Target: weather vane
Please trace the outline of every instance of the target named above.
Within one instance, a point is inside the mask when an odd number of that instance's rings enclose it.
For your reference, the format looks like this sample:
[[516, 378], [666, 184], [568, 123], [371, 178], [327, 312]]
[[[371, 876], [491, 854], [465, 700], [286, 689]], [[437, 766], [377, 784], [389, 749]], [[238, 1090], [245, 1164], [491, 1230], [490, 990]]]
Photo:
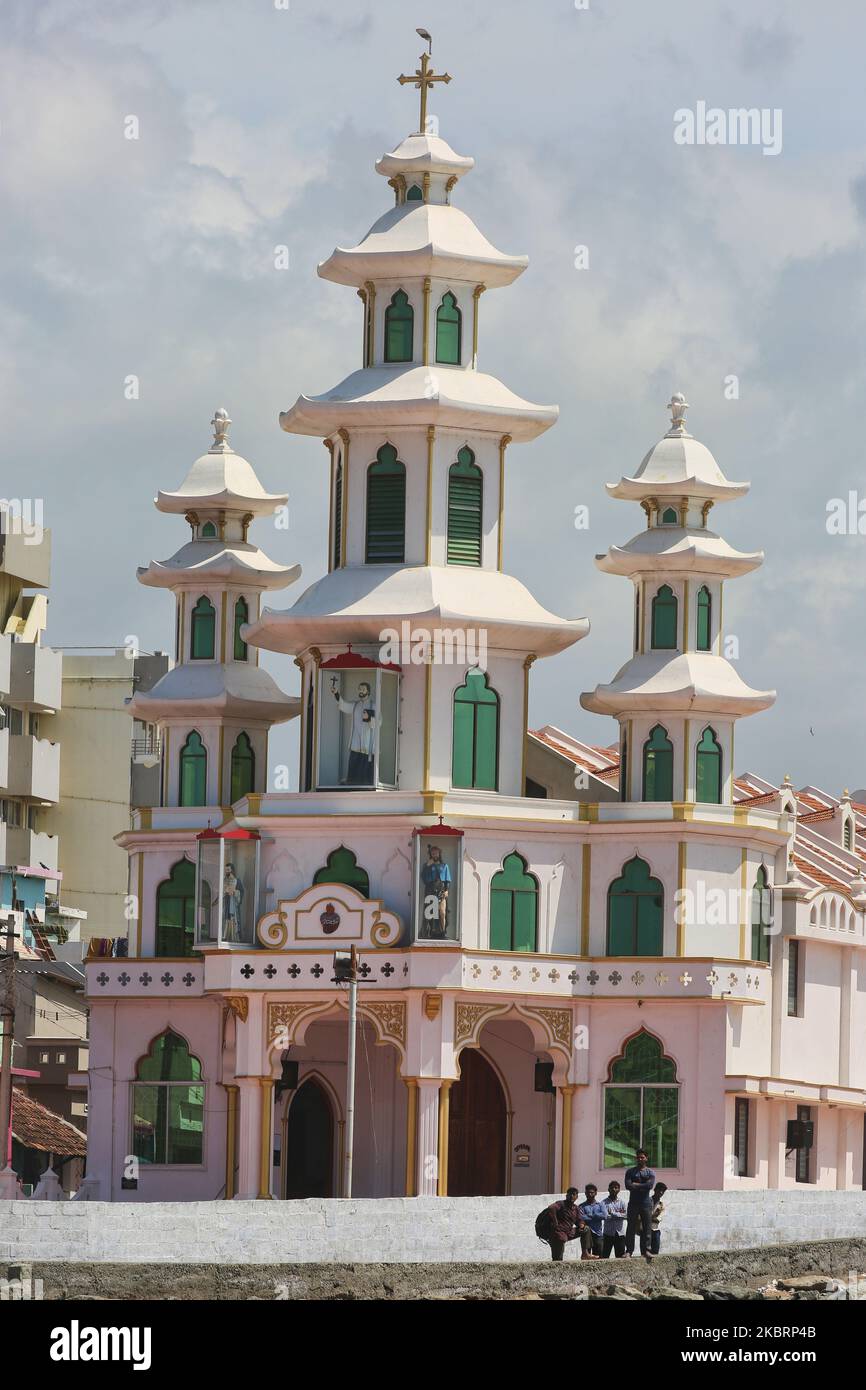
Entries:
[[449, 83], [452, 79], [448, 73], [435, 74], [430, 65], [430, 58], [432, 54], [432, 38], [428, 31], [419, 28], [415, 30], [428, 45], [428, 51], [423, 53], [419, 58], [420, 66], [413, 75], [400, 75], [397, 80], [402, 85], [411, 84], [420, 90], [420, 118], [419, 133], [423, 135], [426, 131], [427, 117], [427, 98], [428, 90], [437, 82]]

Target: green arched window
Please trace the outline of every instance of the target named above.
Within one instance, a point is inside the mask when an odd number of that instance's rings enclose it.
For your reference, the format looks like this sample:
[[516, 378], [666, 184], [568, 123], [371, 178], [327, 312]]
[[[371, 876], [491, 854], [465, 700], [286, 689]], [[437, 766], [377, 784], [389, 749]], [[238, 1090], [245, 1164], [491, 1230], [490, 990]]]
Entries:
[[653, 649], [675, 649], [677, 644], [678, 608], [677, 599], [669, 585], [662, 585], [652, 600], [651, 629], [651, 644]]
[[679, 522], [679, 515], [675, 508], [669, 507], [662, 512], [661, 520], [662, 524], [668, 525], [672, 524], [676, 526]]
[[673, 801], [673, 746], [664, 728], [657, 724], [651, 731], [643, 749], [643, 801]]
[[234, 803], [254, 790], [255, 774], [255, 755], [250, 739], [244, 731], [238, 735], [232, 750], [230, 768], [231, 790], [231, 803]]
[[537, 949], [538, 886], [536, 878], [527, 871], [527, 863], [516, 851], [504, 859], [502, 869], [493, 876], [491, 883], [490, 912], [490, 950], [533, 952]]
[[234, 659], [238, 661], [246, 661], [248, 656], [247, 645], [241, 635], [241, 627], [249, 622], [249, 609], [245, 598], [239, 597], [235, 603], [234, 614]]
[[203, 524], [200, 531], [200, 538], [210, 539], [217, 538], [218, 534], [217, 528], [214, 523], [209, 521]]
[[343, 474], [342, 461], [338, 461], [335, 470], [334, 493], [334, 513], [332, 567], [335, 569], [341, 566], [342, 558], [343, 492]]
[[448, 485], [447, 563], [481, 566], [483, 492], [483, 474], [474, 461], [474, 453], [467, 445], [458, 452], [457, 461], [450, 467]]
[[367, 871], [357, 864], [356, 854], [342, 845], [329, 854], [325, 865], [316, 872], [313, 879], [313, 884], [341, 884], [352, 887], [363, 897], [369, 898], [369, 877]]
[[203, 1162], [204, 1092], [201, 1063], [190, 1051], [184, 1039], [169, 1029], [153, 1041], [147, 1055], [139, 1061], [132, 1089], [132, 1110], [133, 1120], [132, 1153], [140, 1162], [150, 1165], [199, 1165]]
[[679, 1089], [675, 1062], [665, 1055], [660, 1040], [643, 1029], [625, 1043], [621, 1056], [611, 1062], [608, 1081], [605, 1087], [604, 1124], [604, 1168], [626, 1167], [633, 1163], [635, 1152], [643, 1147], [653, 1168], [676, 1168], [678, 1164], [678, 1115]]
[[698, 651], [711, 651], [711, 643], [712, 600], [710, 592], [707, 586], [702, 586], [698, 593], [697, 600], [696, 625], [696, 645]]
[[213, 659], [215, 654], [215, 642], [216, 616], [214, 606], [206, 596], [202, 595], [196, 603], [192, 611], [191, 626], [190, 653], [191, 659]]
[[396, 449], [387, 443], [378, 450], [375, 462], [369, 466], [367, 473], [366, 563], [401, 564], [405, 557], [405, 519], [406, 475], [405, 466], [398, 460]]
[[207, 753], [198, 731], [191, 731], [187, 737], [180, 754], [179, 765], [179, 806], [203, 806], [207, 804]]
[[453, 707], [452, 784], [455, 788], [497, 790], [498, 775], [499, 695], [489, 686], [487, 675], [479, 670], [468, 671], [464, 684], [455, 691]]
[[697, 802], [720, 803], [722, 799], [722, 751], [713, 729], [709, 726], [704, 729], [696, 748], [696, 798]]
[[185, 957], [193, 954], [195, 927], [195, 867], [189, 860], [183, 859], [174, 864], [167, 879], [158, 886], [156, 897], [156, 957]]
[[412, 360], [413, 348], [414, 311], [404, 290], [399, 290], [393, 295], [385, 313], [385, 361], [389, 363], [408, 362]]
[[414, 183], [408, 190], [406, 194], [406, 201], [423, 201], [423, 193], [421, 187]]
[[614, 956], [636, 955], [641, 956], [657, 956], [663, 953], [663, 888], [660, 881], [650, 875], [649, 866], [638, 855], [624, 865], [621, 877], [611, 883], [608, 894], [607, 954]]
[[772, 926], [772, 897], [769, 887], [769, 882], [766, 870], [763, 865], [758, 870], [752, 892], [751, 917], [751, 959], [768, 963], [770, 959], [770, 934]]
[[449, 291], [445, 293], [438, 307], [436, 317], [436, 361], [443, 364], [460, 365], [461, 358], [462, 315], [455, 296]]

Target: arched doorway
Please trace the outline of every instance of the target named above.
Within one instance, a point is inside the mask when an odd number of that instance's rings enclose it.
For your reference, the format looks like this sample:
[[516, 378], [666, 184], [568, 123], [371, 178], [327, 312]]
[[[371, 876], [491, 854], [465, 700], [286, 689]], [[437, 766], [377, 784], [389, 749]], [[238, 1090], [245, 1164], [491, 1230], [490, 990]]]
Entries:
[[451, 1087], [449, 1113], [448, 1196], [504, 1195], [506, 1191], [505, 1168], [507, 1133], [507, 1108], [502, 1086], [492, 1065], [477, 1048], [465, 1048], [460, 1055], [460, 1079]]
[[314, 1197], [329, 1197], [333, 1195], [334, 1145], [334, 1128], [332, 1107], [324, 1088], [315, 1078], [310, 1078], [302, 1084], [292, 1099], [288, 1114], [286, 1134], [285, 1175], [285, 1198], [290, 1199]]

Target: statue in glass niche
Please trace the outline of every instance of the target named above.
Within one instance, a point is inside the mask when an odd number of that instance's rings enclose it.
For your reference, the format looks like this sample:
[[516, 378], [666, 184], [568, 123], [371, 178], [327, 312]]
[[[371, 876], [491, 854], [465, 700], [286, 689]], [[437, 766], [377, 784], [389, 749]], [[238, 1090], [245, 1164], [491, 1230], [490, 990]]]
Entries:
[[330, 681], [332, 693], [341, 713], [350, 717], [348, 765], [344, 783], [371, 787], [374, 782], [374, 766], [378, 721], [375, 708], [372, 702], [371, 687], [365, 680], [359, 683], [357, 689], [357, 700], [345, 701], [339, 692], [338, 677], [332, 676]]
[[244, 893], [244, 886], [235, 873], [233, 863], [227, 863], [224, 874], [223, 885], [223, 941], [236, 942], [241, 941], [241, 916]]
[[445, 938], [447, 934], [449, 893], [452, 877], [448, 864], [444, 862], [440, 847], [432, 843], [427, 843], [427, 859], [421, 868], [421, 877], [424, 887], [423, 925], [421, 935], [432, 938]]

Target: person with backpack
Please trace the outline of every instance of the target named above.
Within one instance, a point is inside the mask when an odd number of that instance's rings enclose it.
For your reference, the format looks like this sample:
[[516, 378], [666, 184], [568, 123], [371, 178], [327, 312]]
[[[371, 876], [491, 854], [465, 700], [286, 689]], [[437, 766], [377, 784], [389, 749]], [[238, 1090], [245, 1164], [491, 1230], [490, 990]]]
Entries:
[[566, 1244], [579, 1236], [585, 1227], [577, 1207], [578, 1189], [570, 1187], [567, 1191], [563, 1200], [555, 1202], [541, 1212], [536, 1219], [535, 1228], [537, 1236], [549, 1245], [551, 1250], [551, 1258], [555, 1261], [563, 1261]]

